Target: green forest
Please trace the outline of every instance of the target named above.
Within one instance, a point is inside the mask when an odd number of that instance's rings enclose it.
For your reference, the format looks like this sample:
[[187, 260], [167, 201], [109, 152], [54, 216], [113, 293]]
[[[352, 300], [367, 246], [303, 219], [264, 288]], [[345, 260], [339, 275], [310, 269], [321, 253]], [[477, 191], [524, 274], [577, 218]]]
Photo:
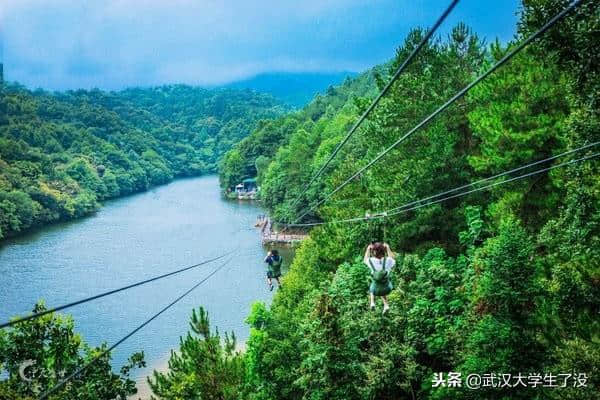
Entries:
[[[600, 400], [600, 165], [595, 158], [527, 178], [389, 217], [354, 223], [324, 224], [311, 229], [299, 248], [271, 304], [255, 303], [247, 320], [251, 333], [242, 352], [232, 334], [220, 335], [202, 307], [192, 313], [189, 332], [172, 355], [166, 372], [157, 372], [148, 380], [156, 399], [283, 400], [517, 399]], [[236, 107], [214, 105], [215, 93], [205, 92], [213, 109], [188, 118], [189, 107], [177, 104], [170, 112], [153, 109], [157, 97], [166, 96], [162, 91], [190, 90], [183, 87], [132, 90], [114, 94], [93, 91], [53, 95], [9, 87], [1, 107], [9, 112], [0, 125], [2, 174], [0, 184], [1, 227], [7, 232], [92, 211], [99, 200], [140, 190], [171, 179], [214, 170], [217, 164], [223, 190], [245, 178], [258, 177], [261, 201], [274, 220], [289, 223], [317, 204], [320, 200], [568, 5], [566, 0], [523, 0], [514, 42], [486, 42], [462, 22], [428, 43], [340, 152], [321, 178], [296, 202], [307, 183], [426, 33], [415, 27], [398, 47], [395, 58], [329, 89], [300, 110], [287, 113], [270, 98], [244, 92], [230, 92], [239, 102]], [[301, 220], [305, 223], [334, 221], [386, 210], [600, 140], [600, 3], [586, 1], [425, 127]], [[73, 321], [53, 314], [0, 333], [0, 365], [7, 365], [11, 378], [0, 382], [0, 398], [27, 398], [32, 392], [15, 377], [19, 352], [25, 346], [39, 347], [39, 363], [78, 366], [93, 352], [73, 332]], [[143, 354], [134, 354], [119, 375], [110, 371], [110, 358], [103, 359], [51, 399], [124, 399], [135, 392], [128, 371], [143, 364]], [[372, 240], [386, 241], [397, 254], [389, 312], [369, 311], [367, 295], [370, 276], [361, 256]], [[474, 390], [466, 387], [433, 386], [439, 373], [490, 375], [490, 384]], [[539, 385], [502, 384], [502, 374], [539, 375]], [[568, 157], [573, 159], [598, 152], [594, 147]], [[260, 110], [260, 115], [242, 119], [251, 110]], [[57, 379], [49, 376], [42, 382], [50, 387]], [[204, 132], [200, 143], [191, 132]], [[58, 358], [58, 348], [71, 350]], [[35, 344], [43, 336], [50, 345]], [[35, 122], [41, 129], [24, 129]]]
[[[244, 399], [599, 399], [600, 385], [600, 170], [598, 161], [592, 160], [391, 217], [350, 224], [328, 224], [314, 228], [298, 250], [290, 270], [270, 307], [257, 303], [248, 319], [252, 331], [245, 354], [246, 372], [238, 387]], [[599, 29], [600, 7], [597, 2], [587, 2], [479, 85], [424, 128], [307, 216], [301, 222], [336, 221], [388, 209], [600, 140]], [[524, 2], [514, 43], [485, 43], [469, 27], [460, 24], [425, 47], [319, 179], [296, 204], [297, 197], [385, 83], [423, 37], [425, 31], [416, 28], [408, 36], [389, 65], [376, 68], [318, 98], [301, 112], [278, 119], [255, 131], [225, 156], [221, 178], [227, 186], [231, 178], [258, 177], [262, 201], [276, 221], [291, 222], [423, 119], [567, 5], [567, 1], [528, 1]], [[434, 373], [472, 374], [587, 374], [587, 387], [490, 387], [473, 390], [462, 387], [432, 387]], [[363, 249], [372, 240], [385, 240], [399, 253], [389, 314], [368, 311], [367, 291], [370, 274], [362, 262]], [[168, 399], [187, 398], [174, 389]], [[184, 379], [172, 376], [172, 386]]]
[[331, 86], [322, 94], [318, 94], [312, 101], [299, 111], [291, 112], [280, 118], [260, 121], [258, 127], [226, 154], [219, 168], [219, 173], [221, 186], [225, 189], [233, 187], [245, 178], [259, 176], [262, 183], [270, 162], [278, 151], [284, 146], [289, 144], [289, 140], [300, 130], [309, 131], [316, 129], [323, 129], [316, 126], [320, 121], [324, 121], [333, 117], [348, 103], [352, 103], [360, 99], [374, 96], [377, 91], [374, 78], [385, 69], [385, 66], [377, 67], [354, 78], [348, 78], [339, 86]]
[[264, 119], [274, 118], [284, 113], [287, 108], [272, 96], [248, 90], [224, 89], [205, 89], [181, 85], [107, 92], [98, 90], [49, 93], [41, 90], [31, 91], [14, 84], [0, 86], [0, 238], [12, 236], [32, 228], [53, 222], [81, 217], [96, 211], [102, 201], [146, 190], [150, 187], [166, 183], [176, 178], [194, 176], [215, 172], [220, 159], [232, 146], [246, 136]]

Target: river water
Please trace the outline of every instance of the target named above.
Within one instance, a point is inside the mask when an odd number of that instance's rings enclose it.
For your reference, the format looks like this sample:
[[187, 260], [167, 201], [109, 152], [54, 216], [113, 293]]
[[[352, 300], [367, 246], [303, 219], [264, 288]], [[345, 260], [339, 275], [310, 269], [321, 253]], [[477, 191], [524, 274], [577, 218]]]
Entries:
[[[266, 289], [265, 278], [264, 253], [257, 230], [252, 227], [261, 209], [254, 204], [225, 201], [220, 196], [217, 177], [211, 176], [177, 181], [140, 194], [108, 202], [93, 216], [73, 222], [53, 225], [31, 234], [7, 241], [0, 248], [0, 321], [30, 311], [36, 301], [43, 299], [48, 306], [56, 306], [193, 264], [240, 247], [231, 262], [188, 296], [118, 347], [113, 354], [113, 364], [117, 371], [131, 353], [143, 350], [148, 367], [133, 374], [140, 383], [156, 367], [164, 366], [171, 350], [178, 348], [179, 337], [186, 334], [191, 310], [201, 305], [208, 310], [212, 328], [218, 327], [220, 332], [233, 331], [242, 343], [248, 337], [249, 329], [244, 322], [254, 301], [270, 302], [272, 293]], [[220, 260], [193, 270], [75, 307], [64, 311], [73, 315], [76, 329], [89, 344], [97, 345], [104, 341], [111, 345], [190, 288], [224, 261]]]

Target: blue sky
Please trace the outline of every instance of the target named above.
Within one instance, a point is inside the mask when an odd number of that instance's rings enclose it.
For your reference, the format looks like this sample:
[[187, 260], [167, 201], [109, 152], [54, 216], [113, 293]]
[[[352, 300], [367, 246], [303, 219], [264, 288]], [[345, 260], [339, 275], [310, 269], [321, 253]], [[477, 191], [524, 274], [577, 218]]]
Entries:
[[[280, 71], [301, 72], [361, 71], [390, 59], [410, 28], [417, 26], [429, 27], [450, 2], [438, 0], [107, 0], [2, 0], [0, 7], [0, 32], [2, 36], [5, 79], [19, 82], [31, 88], [39, 87], [56, 90], [97, 87], [107, 89], [175, 83], [206, 85], [222, 84], [266, 72]], [[518, 0], [462, 0], [440, 30], [443, 35], [457, 22], [464, 21], [489, 42], [497, 37], [504, 42], [513, 38], [520, 4]]]

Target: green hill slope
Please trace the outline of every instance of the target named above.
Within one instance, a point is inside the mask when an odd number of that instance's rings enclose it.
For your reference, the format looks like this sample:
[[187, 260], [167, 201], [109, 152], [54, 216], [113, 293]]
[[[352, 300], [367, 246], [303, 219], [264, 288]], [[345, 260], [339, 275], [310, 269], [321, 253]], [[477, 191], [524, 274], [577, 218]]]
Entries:
[[375, 97], [376, 91], [375, 76], [385, 68], [383, 67], [376, 67], [355, 77], [347, 78], [340, 85], [329, 87], [325, 93], [315, 96], [313, 100], [300, 110], [276, 119], [262, 121], [252, 133], [238, 144], [226, 155], [220, 168], [220, 180], [223, 188], [230, 188], [245, 178], [254, 177], [264, 172], [266, 167], [281, 146], [286, 145], [292, 135], [300, 129], [321, 129], [324, 121], [340, 111], [344, 107], [362, 101], [366, 98]]
[[4, 85], [0, 102], [0, 237], [13, 235], [33, 227], [60, 220], [80, 217], [96, 210], [102, 200], [145, 190], [150, 187], [168, 182], [177, 177], [191, 176], [214, 172], [222, 155], [254, 129], [259, 121], [281, 115], [286, 109], [271, 96], [247, 90], [221, 89], [210, 90], [180, 85], [141, 89], [130, 89], [119, 92], [87, 91], [82, 90], [63, 93], [32, 92], [13, 85]]
[[[359, 223], [329, 224], [314, 228], [299, 250], [271, 306], [256, 304], [248, 320], [252, 330], [245, 352], [247, 373], [241, 391], [247, 399], [596, 399], [600, 381], [590, 377], [598, 373], [600, 314], [599, 270], [600, 246], [600, 165], [596, 159], [393, 216]], [[385, 210], [584, 145], [600, 141], [598, 74], [600, 48], [594, 32], [598, 22], [598, 5], [590, 1], [421, 130], [304, 218], [304, 222], [333, 221]], [[255, 158], [263, 202], [277, 220], [289, 221], [307, 210], [509, 51], [497, 43], [485, 47], [466, 27], [458, 25], [449, 38], [427, 46], [319, 180], [296, 205], [293, 201], [364, 109], [366, 101], [351, 101], [313, 121], [306, 117], [286, 132], [279, 148], [253, 153], [239, 144], [225, 158], [236, 155], [244, 174], [254, 173], [248, 160]], [[372, 239], [388, 241], [399, 262], [390, 276], [395, 288], [389, 297], [392, 309], [383, 316], [380, 300], [374, 312], [369, 310], [368, 292], [370, 277], [361, 257]], [[562, 1], [525, 2], [519, 30], [521, 40], [565, 7]], [[464, 379], [470, 374], [511, 376], [510, 385], [466, 389]], [[559, 391], [548, 386], [514, 385], [518, 375], [549, 380], [567, 370], [566, 389]], [[417, 29], [408, 36], [385, 75], [389, 76], [424, 34]], [[434, 386], [434, 378], [446, 380], [450, 371], [461, 374], [461, 387]], [[564, 161], [598, 152], [597, 147], [560, 160]]]

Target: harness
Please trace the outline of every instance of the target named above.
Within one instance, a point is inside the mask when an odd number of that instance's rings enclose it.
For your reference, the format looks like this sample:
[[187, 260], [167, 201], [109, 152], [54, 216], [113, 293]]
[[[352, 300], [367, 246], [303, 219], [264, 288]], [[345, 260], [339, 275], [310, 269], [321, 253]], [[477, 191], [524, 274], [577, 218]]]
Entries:
[[370, 258], [369, 259], [369, 263], [371, 271], [371, 274], [373, 281], [379, 284], [387, 284], [388, 280], [388, 275], [389, 275], [385, 268], [386, 261], [386, 257], [383, 258], [382, 266], [381, 270], [376, 270]]
[[271, 256], [271, 263], [267, 264], [269, 265], [269, 269], [273, 272], [279, 272], [282, 264], [282, 257], [280, 256], [277, 257], [277, 260], [275, 257]]

